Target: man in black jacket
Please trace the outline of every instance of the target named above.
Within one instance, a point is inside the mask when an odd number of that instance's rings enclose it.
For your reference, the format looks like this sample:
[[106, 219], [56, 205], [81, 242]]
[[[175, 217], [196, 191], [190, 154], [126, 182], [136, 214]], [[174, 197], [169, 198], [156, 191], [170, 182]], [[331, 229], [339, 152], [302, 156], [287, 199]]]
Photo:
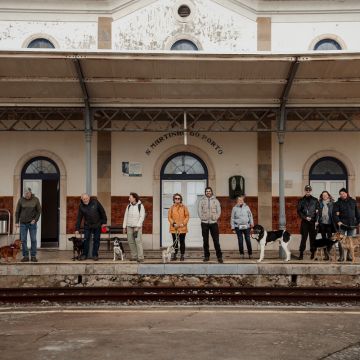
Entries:
[[311, 195], [312, 189], [310, 185], [305, 185], [305, 195], [299, 200], [297, 208], [297, 212], [301, 219], [301, 226], [300, 230], [301, 236], [301, 241], [299, 251], [300, 251], [299, 260], [303, 260], [303, 254], [305, 250], [306, 246], [308, 235], [310, 239], [310, 243], [311, 259], [313, 259], [315, 251], [314, 246], [316, 235], [316, 223], [318, 219], [319, 206], [319, 202], [316, 198]]
[[82, 220], [84, 217], [84, 252], [80, 259], [82, 260], [86, 260], [88, 256], [89, 250], [89, 245], [91, 234], [93, 234], [93, 242], [92, 257], [94, 261], [98, 261], [98, 253], [100, 242], [101, 227], [106, 225], [107, 219], [105, 211], [103, 207], [99, 201], [95, 199], [91, 199], [88, 194], [85, 193], [81, 195], [81, 201], [78, 212], [75, 235], [76, 233], [78, 235]]
[[[336, 225], [337, 225], [340, 232], [349, 236], [354, 236], [356, 231], [356, 227], [360, 222], [360, 213], [356, 203], [356, 200], [350, 197], [347, 190], [343, 188], [339, 190], [339, 196], [338, 201], [334, 204], [333, 209], [333, 218]], [[339, 262], [344, 260], [343, 254], [343, 250], [339, 242], [339, 251], [340, 255]], [[350, 255], [348, 252], [347, 260], [351, 261], [352, 260]]]

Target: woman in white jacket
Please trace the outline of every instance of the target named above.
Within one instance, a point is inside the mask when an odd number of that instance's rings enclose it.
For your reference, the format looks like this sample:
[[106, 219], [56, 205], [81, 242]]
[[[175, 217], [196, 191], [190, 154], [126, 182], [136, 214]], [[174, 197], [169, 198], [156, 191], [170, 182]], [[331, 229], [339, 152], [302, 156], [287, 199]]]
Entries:
[[129, 198], [129, 204], [126, 208], [123, 224], [124, 233], [127, 233], [127, 237], [131, 254], [131, 261], [143, 262], [144, 260], [143, 248], [142, 239], [142, 227], [145, 217], [145, 209], [139, 198], [138, 194], [131, 192]]

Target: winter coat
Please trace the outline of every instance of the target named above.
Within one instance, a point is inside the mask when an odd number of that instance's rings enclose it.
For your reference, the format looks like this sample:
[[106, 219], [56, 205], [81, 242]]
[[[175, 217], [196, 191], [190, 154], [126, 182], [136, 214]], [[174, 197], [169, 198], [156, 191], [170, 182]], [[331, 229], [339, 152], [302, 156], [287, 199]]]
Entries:
[[355, 226], [359, 224], [360, 220], [360, 215], [359, 210], [357, 206], [356, 200], [350, 197], [349, 197], [344, 200], [340, 198], [335, 203], [333, 207], [333, 218], [336, 225], [339, 222], [341, 222], [345, 225], [350, 226]]
[[170, 224], [170, 233], [175, 233], [176, 231], [175, 227], [172, 225], [175, 223], [178, 225], [182, 224], [185, 226], [179, 227], [177, 229], [178, 233], [188, 233], [187, 224], [189, 220], [189, 213], [188, 209], [185, 205], [181, 204], [177, 205], [173, 204], [175, 205], [172, 205], [168, 212], [168, 220]]
[[221, 206], [219, 201], [218, 201], [214, 195], [212, 195], [209, 199], [207, 196], [203, 196], [199, 201], [198, 206], [198, 213], [199, 217], [201, 220], [201, 222], [208, 223], [216, 223], [220, 217], [221, 213]]
[[145, 217], [145, 209], [143, 205], [140, 200], [135, 204], [130, 203], [126, 208], [126, 209], [123, 222], [123, 228], [130, 227], [134, 227], [141, 228], [143, 224]]
[[18, 202], [17, 205], [15, 213], [16, 224], [20, 223], [27, 224], [31, 223], [34, 219], [37, 223], [39, 219], [41, 214], [41, 206], [38, 198], [33, 195], [35, 194], [32, 194], [30, 199], [26, 199], [25, 197], [21, 197]]
[[82, 200], [79, 206], [78, 215], [76, 225], [76, 231], [79, 231], [81, 224], [83, 218], [84, 220], [84, 226], [92, 229], [100, 227], [103, 224], [107, 224], [107, 217], [105, 211], [103, 207], [99, 201], [95, 199], [90, 199], [88, 205], [85, 205]]
[[231, 217], [231, 229], [234, 229], [239, 227], [239, 225], [246, 225], [248, 229], [249, 228], [254, 225], [253, 216], [251, 211], [248, 205], [244, 203], [243, 205], [235, 205], [232, 210]]
[[299, 200], [297, 208], [297, 212], [301, 219], [306, 221], [306, 217], [310, 217], [311, 221], [315, 222], [318, 220], [319, 202], [315, 197], [311, 196], [305, 196]]
[[322, 214], [324, 206], [327, 206], [328, 208], [329, 220], [328, 224], [333, 224], [333, 210], [334, 202], [335, 201], [331, 200], [326, 204], [328, 205], [324, 205], [323, 201], [320, 200], [319, 203], [319, 207], [318, 220], [319, 224], [323, 224]]

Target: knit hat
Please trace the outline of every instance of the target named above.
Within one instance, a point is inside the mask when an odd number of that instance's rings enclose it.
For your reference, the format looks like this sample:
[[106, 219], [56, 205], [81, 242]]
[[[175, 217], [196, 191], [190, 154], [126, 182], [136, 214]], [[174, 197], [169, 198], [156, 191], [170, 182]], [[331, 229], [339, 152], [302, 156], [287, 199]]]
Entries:
[[342, 192], [344, 192], [348, 194], [348, 192], [346, 188], [342, 188], [339, 190], [339, 194]]

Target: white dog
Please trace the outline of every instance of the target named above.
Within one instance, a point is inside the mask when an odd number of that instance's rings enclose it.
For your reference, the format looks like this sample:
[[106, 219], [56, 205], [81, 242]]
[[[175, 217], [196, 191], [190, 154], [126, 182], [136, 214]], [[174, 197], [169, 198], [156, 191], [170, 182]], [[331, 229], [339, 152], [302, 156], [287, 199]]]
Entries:
[[162, 257], [163, 263], [170, 262], [171, 260], [172, 254], [176, 253], [175, 252], [175, 247], [177, 246], [178, 242], [178, 236], [176, 233], [176, 239], [174, 243], [169, 246], [164, 250], [162, 252]]
[[124, 257], [121, 243], [119, 239], [115, 237], [114, 239], [113, 250], [114, 256], [113, 261], [121, 259], [122, 262], [124, 259]]
[[291, 257], [291, 253], [289, 249], [288, 250], [288, 245], [291, 239], [291, 234], [284, 230], [266, 231], [263, 226], [259, 225], [255, 225], [252, 232], [252, 238], [258, 241], [260, 248], [260, 257], [256, 262], [261, 262], [264, 258], [265, 247], [268, 243], [273, 242], [280, 239], [281, 248], [282, 247], [286, 254], [286, 258], [285, 261], [290, 261]]

